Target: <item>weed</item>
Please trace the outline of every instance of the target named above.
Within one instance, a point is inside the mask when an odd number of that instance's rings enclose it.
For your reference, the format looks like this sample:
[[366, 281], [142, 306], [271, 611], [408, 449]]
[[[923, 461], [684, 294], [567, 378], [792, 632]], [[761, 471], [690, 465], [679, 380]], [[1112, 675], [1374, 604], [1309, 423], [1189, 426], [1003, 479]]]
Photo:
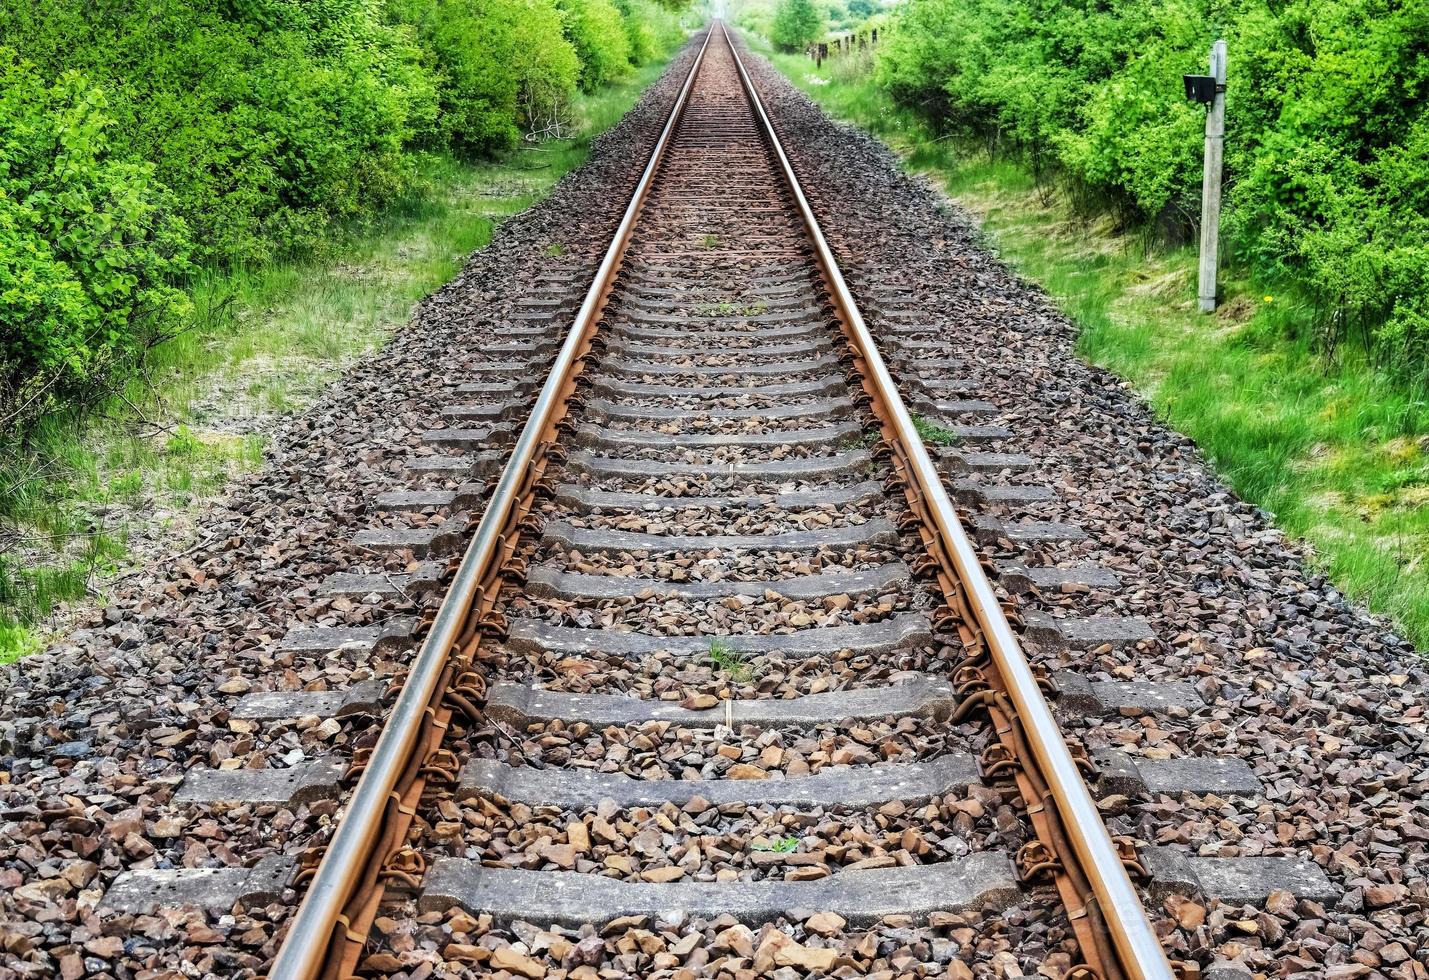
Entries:
[[741, 684], [751, 682], [755, 675], [755, 665], [746, 654], [717, 638], [710, 642], [709, 657], [715, 667], [733, 683]]
[[713, 234], [705, 234], [701, 240], [704, 247], [708, 249], [712, 249], [718, 247], [719, 243], [719, 239], [717, 235]]
[[551, 257], [558, 257], [564, 255], [567, 250], [566, 246], [562, 243], [554, 242], [547, 245], [544, 250], [544, 254]]
[[950, 429], [942, 424], [919, 415], [915, 414], [910, 417], [918, 434], [925, 443], [938, 446], [951, 446], [956, 444], [958, 440], [956, 434]]
[[753, 839], [749, 845], [751, 850], [784, 854], [792, 853], [797, 850], [799, 843], [799, 837], [785, 835], [774, 839], [760, 838]]

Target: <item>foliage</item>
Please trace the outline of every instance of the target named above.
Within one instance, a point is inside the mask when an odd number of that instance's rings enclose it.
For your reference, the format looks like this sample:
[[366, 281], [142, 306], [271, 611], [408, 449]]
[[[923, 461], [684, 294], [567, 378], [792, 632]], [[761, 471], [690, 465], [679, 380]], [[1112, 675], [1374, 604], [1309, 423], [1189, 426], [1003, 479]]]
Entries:
[[683, 38], [684, 33], [680, 26], [679, 5], [674, 7], [649, 0], [614, 0], [620, 12], [629, 48], [629, 58], [632, 65], [640, 66], [648, 63], [663, 52], [672, 48]]
[[1247, 277], [1248, 269], [1232, 268], [1222, 281], [1225, 298], [1215, 318], [1200, 315], [1194, 301], [1197, 261], [1195, 244], [1149, 251], [1139, 229], [1116, 230], [1113, 221], [1080, 222], [1068, 195], [1046, 193], [1020, 158], [969, 152], [918, 109], [897, 103], [866, 74], [812, 74], [803, 55], [774, 55], [778, 68], [834, 116], [866, 128], [896, 147], [910, 171], [927, 174], [977, 216], [982, 232], [1003, 260], [1040, 285], [1077, 324], [1079, 353], [1130, 382], [1170, 425], [1193, 439], [1239, 496], [1273, 514], [1276, 525], [1309, 543], [1311, 564], [1324, 569], [1344, 592], [1397, 619], [1404, 632], [1422, 647], [1429, 645], [1429, 414], [1423, 394], [1376, 367], [1355, 348], [1340, 349], [1334, 359], [1315, 354], [1313, 337], [1295, 327], [1313, 315], [1314, 301], [1286, 283], [1273, 290]]
[[31, 420], [59, 402], [93, 397], [158, 337], [182, 318], [187, 306], [183, 294], [168, 283], [187, 272], [188, 231], [147, 164], [116, 160], [110, 151], [113, 120], [107, 115], [104, 95], [72, 71], [48, 85], [12, 52], [0, 47], [0, 256], [0, 325], [0, 429]]
[[[580, 63], [574, 47], [562, 36], [562, 18], [551, 0], [435, 0], [410, 4], [406, 12], [434, 63], [440, 109], [438, 127], [443, 142], [468, 155], [486, 155], [515, 143], [520, 134], [540, 127], [548, 120], [563, 116], [576, 89]], [[482, 44], [472, 44], [474, 37], [482, 37]]]
[[821, 37], [825, 29], [825, 13], [811, 0], [778, 0], [770, 30], [770, 39], [778, 49], [788, 51], [801, 50]]
[[630, 47], [619, 11], [610, 0], [557, 0], [566, 37], [574, 47], [581, 61], [580, 86], [587, 92], [625, 75], [629, 71]]
[[190, 292], [196, 311], [194, 327], [146, 353], [146, 379], [131, 379], [120, 394], [131, 404], [106, 404], [97, 416], [47, 415], [28, 430], [24, 447], [0, 439], [0, 655], [0, 663], [47, 644], [46, 620], [55, 604], [94, 596], [117, 566], [125, 565], [130, 540], [163, 538], [174, 521], [223, 489], [232, 477], [262, 465], [265, 429], [257, 420], [303, 410], [353, 358], [371, 350], [408, 319], [413, 302], [452, 278], [470, 252], [488, 242], [498, 222], [529, 207], [588, 156], [593, 139], [617, 122], [662, 70], [654, 62], [620, 85], [577, 98], [570, 112], [580, 125], [570, 138], [550, 143], [538, 154], [504, 154], [499, 160], [475, 162], [447, 153], [421, 153], [413, 191], [344, 236], [329, 253], [283, 259], [262, 267], [198, 273]]
[[1084, 207], [1109, 207], [1131, 222], [1148, 222], [1176, 237], [1189, 238], [1198, 215], [1203, 110], [1184, 101], [1179, 75], [1205, 72], [1206, 49], [1217, 35], [1230, 39], [1225, 231], [1231, 256], [1270, 282], [1293, 277], [1316, 298], [1321, 337], [1332, 344], [1352, 335], [1364, 337], [1383, 363], [1421, 383], [1429, 380], [1429, 252], [1424, 243], [1429, 211], [1429, 6], [1397, 0], [1292, 0], [1269, 7], [1255, 0], [1135, 0], [1110, 6], [1093, 0], [908, 0], [879, 53], [878, 80], [903, 104], [920, 106], [945, 130], [1027, 158], [1040, 180], [1055, 172], [1077, 191]]
[[93, 402], [138, 361], [149, 344], [181, 327], [193, 269], [251, 267], [327, 248], [339, 224], [368, 220], [412, 190], [420, 158], [431, 151], [453, 150], [466, 156], [495, 155], [526, 135], [558, 133], [578, 83], [589, 91], [669, 48], [679, 38], [678, 1], [625, 0], [624, 12], [605, 0], [444, 0], [133, 0], [98, 4], [85, 0], [0, 0], [0, 73], [0, 344], [0, 424], [27, 423], [46, 410]]

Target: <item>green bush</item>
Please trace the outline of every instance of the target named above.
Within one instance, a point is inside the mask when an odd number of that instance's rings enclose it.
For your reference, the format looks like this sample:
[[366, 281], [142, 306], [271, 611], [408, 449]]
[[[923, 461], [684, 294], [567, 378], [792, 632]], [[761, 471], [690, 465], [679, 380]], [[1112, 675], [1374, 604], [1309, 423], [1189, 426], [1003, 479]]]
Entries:
[[24, 404], [27, 416], [96, 396], [185, 315], [183, 291], [194, 266], [257, 265], [284, 254], [324, 247], [339, 222], [369, 215], [408, 189], [418, 150], [450, 147], [467, 154], [498, 153], [522, 136], [558, 131], [578, 84], [591, 90], [670, 46], [684, 1], [623, 0], [626, 13], [604, 0], [454, 0], [45, 0], [0, 0], [0, 65], [5, 84], [0, 96], [0, 338], [5, 359], [0, 371], [0, 422]]
[[581, 62], [580, 85], [583, 90], [591, 91], [608, 82], [617, 80], [628, 73], [630, 65], [630, 49], [620, 11], [610, 0], [556, 0], [561, 13], [565, 36], [574, 47]]
[[575, 92], [580, 66], [574, 47], [562, 36], [562, 17], [550, 0], [436, 0], [409, 4], [406, 11], [431, 59], [433, 73], [437, 77], [440, 107], [439, 126], [443, 141], [469, 154], [486, 154], [513, 144], [523, 132], [563, 113]]
[[1040, 179], [1055, 173], [1076, 189], [1085, 205], [1114, 208], [1130, 221], [1149, 222], [1177, 237], [1190, 238], [1198, 221], [1204, 111], [1184, 100], [1179, 75], [1204, 72], [1207, 48], [1218, 34], [1230, 40], [1224, 230], [1228, 255], [1268, 281], [1291, 277], [1319, 299], [1319, 331], [1334, 342], [1348, 335], [1364, 337], [1385, 363], [1421, 382], [1429, 380], [1429, 255], [1424, 244], [1429, 201], [1429, 7], [1392, 0], [1289, 0], [1272, 8], [1254, 0], [1146, 0], [1110, 5], [1084, 0], [907, 0], [879, 52], [878, 79], [898, 100], [924, 108], [950, 132], [1028, 159]]
[[632, 65], [643, 65], [677, 46], [686, 36], [680, 25], [679, 8], [646, 0], [614, 0], [621, 15], [629, 49], [628, 56]]
[[73, 71], [48, 84], [12, 51], [0, 47], [0, 257], [0, 416], [0, 430], [19, 425], [57, 405], [91, 402], [159, 335], [179, 323], [189, 308], [182, 292], [170, 284], [187, 273], [188, 229], [173, 212], [149, 165], [115, 160], [110, 152], [111, 123], [102, 93]]
[[770, 39], [775, 46], [784, 51], [798, 51], [822, 37], [825, 27], [825, 13], [810, 0], [778, 0], [770, 30]]

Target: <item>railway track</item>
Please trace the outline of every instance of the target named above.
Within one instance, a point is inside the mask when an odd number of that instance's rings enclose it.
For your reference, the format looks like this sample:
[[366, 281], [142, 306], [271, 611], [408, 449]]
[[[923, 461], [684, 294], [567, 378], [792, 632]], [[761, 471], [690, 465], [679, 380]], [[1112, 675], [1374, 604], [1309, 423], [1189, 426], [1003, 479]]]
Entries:
[[[295, 878], [276, 860], [228, 877], [209, 907], [302, 899], [266, 972], [275, 979], [405, 972], [404, 954], [439, 930], [445, 959], [479, 975], [855, 975], [877, 961], [904, 975], [973, 976], [990, 922], [1036, 915], [1047, 974], [1080, 980], [1195, 975], [1196, 965], [1167, 960], [1162, 898], [1225, 889], [1235, 898], [1262, 900], [1271, 890], [1329, 896], [1307, 871], [1262, 858], [1232, 889], [1212, 859], [1169, 860], [1149, 834], [1113, 838], [1100, 808], [1125, 794], [1255, 794], [1254, 779], [1216, 759], [1157, 767], [1067, 744], [1058, 716], [1107, 712], [1133, 724], [1169, 709], [1187, 716], [1194, 695], [1173, 686], [1089, 685], [1030, 664], [1022, 640], [1052, 627], [1024, 623], [1008, 590], [1105, 585], [1106, 572], [1084, 566], [990, 568], [950, 498], [1039, 502], [1038, 487], [998, 480], [1017, 460], [986, 448], [994, 427], [949, 423], [983, 405], [955, 384], [937, 326], [889, 315], [876, 335], [864, 320], [735, 47], [719, 23], [709, 30], [589, 289], [556, 272], [523, 307], [566, 326], [563, 336], [526, 326], [487, 350], [412, 466], [419, 485], [378, 499], [380, 510], [417, 519], [360, 535], [363, 546], [397, 552], [465, 541], [460, 563], [425, 562], [416, 572], [334, 575], [327, 594], [396, 596], [420, 621], [377, 628], [293, 630], [281, 648], [298, 656], [421, 644], [391, 685], [369, 681], [343, 693], [249, 694], [232, 711], [245, 725], [292, 717], [381, 718], [349, 741], [354, 751], [278, 769], [190, 772], [174, 799], [197, 808], [304, 804], [345, 789], [324, 843], [305, 854]], [[204, 878], [145, 871], [122, 879], [106, 898], [112, 912], [203, 898]], [[946, 475], [938, 445], [956, 439], [961, 478]], [[485, 447], [507, 442], [504, 470], [487, 486], [496, 462]], [[1116, 640], [1093, 624], [1081, 639], [1088, 648]], [[868, 930], [876, 924], [899, 937], [893, 954]], [[478, 523], [460, 516], [484, 502]]]
[[[571, 328], [379, 741], [360, 761], [361, 779], [274, 965], [272, 976], [346, 975], [358, 966], [390, 884], [416, 890], [418, 907], [550, 924], [665, 913], [760, 920], [800, 908], [820, 910], [836, 928], [902, 913], [917, 918], [1005, 900], [1042, 871], [1054, 882], [1079, 943], [1078, 976], [1170, 976], [1170, 968], [1125, 869], [1137, 856], [1111, 840], [1011, 626], [845, 284], [726, 31], [711, 29], [607, 256]], [[976, 832], [929, 841], [925, 818], [953, 820], [975, 784], [1001, 776], [1031, 825], [1016, 857]], [[792, 943], [787, 963], [831, 970], [834, 952]], [[804, 852], [800, 830], [828, 823], [819, 839], [853, 843]], [[510, 846], [540, 826], [536, 853]], [[979, 708], [991, 733], [963, 734]]]

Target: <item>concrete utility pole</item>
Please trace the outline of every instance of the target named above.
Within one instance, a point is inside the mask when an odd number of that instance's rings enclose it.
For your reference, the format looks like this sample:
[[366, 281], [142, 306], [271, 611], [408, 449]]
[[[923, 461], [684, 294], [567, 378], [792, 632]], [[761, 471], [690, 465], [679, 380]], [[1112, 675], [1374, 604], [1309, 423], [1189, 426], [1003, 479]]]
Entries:
[[1217, 40], [1210, 51], [1210, 75], [1215, 81], [1215, 93], [1207, 114], [1205, 133], [1203, 188], [1199, 276], [1199, 309], [1203, 314], [1216, 310], [1219, 227], [1225, 122], [1225, 95], [1227, 48], [1225, 40]]

